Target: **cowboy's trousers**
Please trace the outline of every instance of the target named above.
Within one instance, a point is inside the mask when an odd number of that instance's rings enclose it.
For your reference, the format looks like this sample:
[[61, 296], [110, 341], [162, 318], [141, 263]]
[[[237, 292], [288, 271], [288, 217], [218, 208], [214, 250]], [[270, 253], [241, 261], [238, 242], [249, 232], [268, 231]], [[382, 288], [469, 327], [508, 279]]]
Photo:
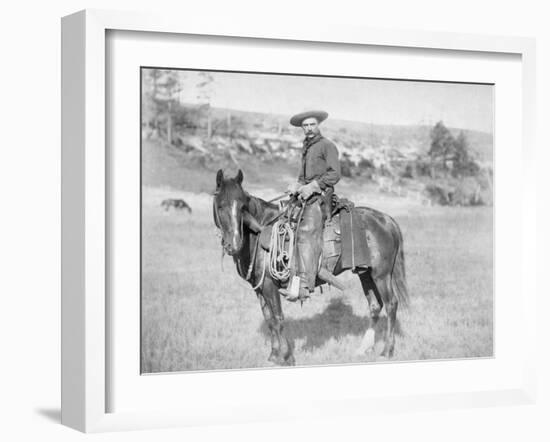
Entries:
[[298, 265], [298, 275], [301, 280], [301, 284], [309, 289], [309, 291], [313, 291], [315, 287], [315, 282], [319, 266], [323, 245], [323, 214], [319, 200], [306, 205], [298, 231], [297, 245]]

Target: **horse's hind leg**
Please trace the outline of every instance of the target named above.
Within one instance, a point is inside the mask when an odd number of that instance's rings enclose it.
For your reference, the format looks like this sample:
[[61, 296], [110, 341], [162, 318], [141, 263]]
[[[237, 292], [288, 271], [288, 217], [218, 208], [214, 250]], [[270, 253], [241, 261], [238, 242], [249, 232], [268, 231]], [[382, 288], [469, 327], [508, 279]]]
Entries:
[[356, 355], [362, 355], [374, 348], [375, 342], [375, 329], [377, 325], [383, 303], [380, 294], [376, 285], [372, 278], [370, 268], [369, 270], [361, 273], [359, 273], [359, 277], [365, 297], [367, 298], [369, 311], [369, 327], [366, 332], [359, 347], [356, 351]]
[[383, 299], [385, 304], [385, 308], [387, 316], [385, 344], [384, 348], [382, 352], [382, 356], [389, 358], [393, 356], [395, 343], [395, 328], [397, 317], [398, 299], [393, 291], [391, 283], [391, 276], [388, 276], [380, 281], [379, 285]]

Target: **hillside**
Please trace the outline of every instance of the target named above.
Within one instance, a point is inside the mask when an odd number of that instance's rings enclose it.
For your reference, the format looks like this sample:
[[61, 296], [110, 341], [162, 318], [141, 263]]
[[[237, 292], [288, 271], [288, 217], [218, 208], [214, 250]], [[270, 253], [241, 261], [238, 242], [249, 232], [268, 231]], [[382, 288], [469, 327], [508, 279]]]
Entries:
[[176, 147], [150, 140], [143, 140], [142, 145], [142, 182], [143, 186], [166, 187], [198, 193], [203, 192], [212, 193], [215, 186], [215, 176], [218, 169], [222, 168], [227, 171], [229, 175], [235, 174], [238, 169], [242, 168], [247, 184], [285, 190], [287, 186], [298, 174], [298, 164], [289, 165], [286, 161], [275, 158], [264, 159], [240, 153], [232, 156], [226, 155], [216, 158], [205, 156]]
[[[386, 145], [401, 151], [413, 149], [421, 153], [427, 152], [430, 145], [430, 132], [433, 126], [425, 125], [385, 125], [371, 124], [353, 121], [333, 119], [329, 119], [322, 124], [323, 134], [335, 141], [349, 139], [345, 134], [351, 134], [355, 145], [377, 147]], [[215, 120], [224, 121], [228, 115], [246, 127], [265, 130], [279, 128], [283, 134], [291, 134], [301, 139], [302, 134], [300, 129], [289, 125], [289, 116], [281, 115], [267, 114], [230, 109], [212, 108], [212, 114]], [[460, 131], [464, 132], [470, 143], [470, 147], [475, 157], [484, 162], [493, 162], [493, 136], [489, 133], [458, 128], [448, 127], [455, 137]]]
[[[298, 175], [303, 137], [301, 129], [290, 126], [286, 116], [213, 108], [182, 108], [172, 116], [171, 143], [166, 142], [167, 134], [160, 129], [154, 130], [144, 122], [142, 148], [142, 176], [144, 185], [165, 186], [199, 192], [212, 192], [215, 173], [220, 167], [233, 172], [242, 168], [248, 183], [282, 189]], [[424, 125], [413, 126], [379, 125], [330, 119], [322, 124], [322, 133], [338, 146], [343, 176], [350, 181], [375, 183], [383, 190], [400, 194], [412, 191], [422, 194], [438, 204], [492, 204], [492, 168], [493, 150], [492, 135], [474, 131], [462, 131], [456, 127], [448, 129], [449, 136], [456, 138], [463, 132], [470, 163], [474, 171], [459, 177], [453, 170], [454, 166], [441, 163], [443, 169], [436, 173], [427, 154], [430, 148], [432, 127]]]

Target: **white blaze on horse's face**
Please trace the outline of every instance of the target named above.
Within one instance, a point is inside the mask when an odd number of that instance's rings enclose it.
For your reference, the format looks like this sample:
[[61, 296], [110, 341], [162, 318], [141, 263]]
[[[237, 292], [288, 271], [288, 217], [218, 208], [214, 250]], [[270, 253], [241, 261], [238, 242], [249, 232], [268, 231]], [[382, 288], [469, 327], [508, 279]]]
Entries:
[[242, 203], [237, 200], [234, 200], [224, 207], [220, 207], [218, 213], [222, 236], [222, 243], [224, 251], [231, 256], [238, 254], [241, 250], [243, 245], [243, 224]]
[[243, 219], [240, 206], [236, 200], [231, 203], [231, 222], [232, 232], [230, 245], [232, 249], [228, 250], [229, 255], [233, 255], [241, 251], [242, 245], [242, 227]]

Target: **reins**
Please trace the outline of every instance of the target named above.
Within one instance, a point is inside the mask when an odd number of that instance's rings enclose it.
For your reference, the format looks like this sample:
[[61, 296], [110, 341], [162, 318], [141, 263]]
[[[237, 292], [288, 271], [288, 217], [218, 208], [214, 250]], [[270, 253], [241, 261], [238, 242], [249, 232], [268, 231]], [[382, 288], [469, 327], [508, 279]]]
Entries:
[[266, 202], [271, 203], [272, 203], [288, 196], [288, 193], [284, 193], [280, 195]]

